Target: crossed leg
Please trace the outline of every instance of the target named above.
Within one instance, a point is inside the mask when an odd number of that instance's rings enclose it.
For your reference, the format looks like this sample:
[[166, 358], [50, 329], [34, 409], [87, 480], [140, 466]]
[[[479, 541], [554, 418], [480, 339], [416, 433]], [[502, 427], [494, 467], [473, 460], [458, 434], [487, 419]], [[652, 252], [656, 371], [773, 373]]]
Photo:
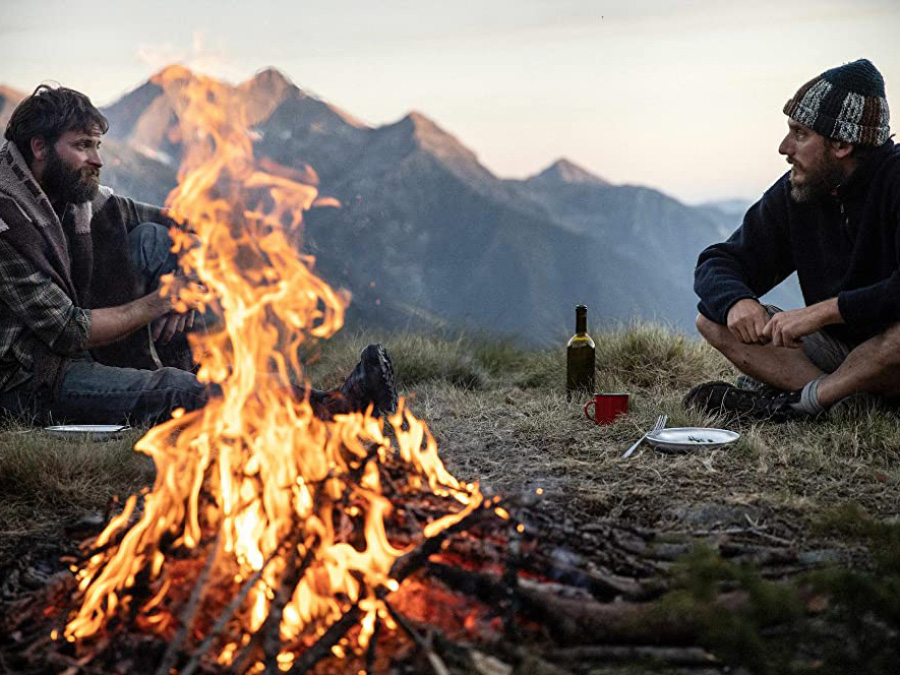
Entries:
[[817, 393], [819, 402], [825, 408], [854, 393], [863, 392], [892, 397], [900, 396], [900, 324], [894, 324], [885, 331], [851, 350], [843, 361], [829, 374], [813, 362], [803, 349], [778, 348], [771, 345], [745, 344], [733, 336], [727, 328], [700, 315], [695, 325], [702, 336], [742, 372], [768, 385], [788, 391], [800, 389], [812, 380], [825, 375], [819, 384]]
[[716, 323], [699, 314], [695, 325], [700, 333], [708, 343], [721, 353], [742, 372], [764, 383], [782, 390], [790, 391], [799, 389], [809, 382], [826, 373], [814, 364], [802, 349], [777, 348], [772, 345], [746, 344], [735, 337], [726, 326]]
[[859, 392], [866, 392], [880, 395], [888, 398], [900, 396], [900, 324], [894, 324], [882, 333], [861, 344], [850, 352], [847, 358], [835, 371], [820, 382], [818, 389], [818, 401], [826, 408], [849, 395]]

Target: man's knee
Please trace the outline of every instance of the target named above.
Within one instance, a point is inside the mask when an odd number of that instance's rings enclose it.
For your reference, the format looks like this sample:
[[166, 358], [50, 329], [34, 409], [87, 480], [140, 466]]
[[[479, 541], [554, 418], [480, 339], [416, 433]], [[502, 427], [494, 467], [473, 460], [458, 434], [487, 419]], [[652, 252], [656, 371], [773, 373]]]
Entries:
[[177, 368], [165, 367], [154, 371], [148, 387], [162, 393], [164, 411], [169, 413], [176, 408], [183, 408], [188, 411], [203, 407], [209, 400], [210, 392], [207, 386], [199, 381], [194, 374]]
[[731, 335], [726, 326], [717, 323], [709, 319], [702, 314], [698, 314], [695, 323], [696, 328], [702, 337], [708, 342], [714, 346], [718, 345], [729, 339]]
[[893, 324], [877, 337], [878, 343], [878, 358], [884, 366], [900, 366], [900, 323]]
[[166, 226], [151, 222], [143, 222], [133, 228], [129, 233], [128, 238], [134, 252], [140, 257], [150, 258], [161, 257], [169, 252], [173, 243]]
[[173, 272], [177, 266], [177, 255], [171, 252], [173, 242], [166, 227], [156, 223], [146, 222], [138, 225], [129, 233], [129, 242], [132, 261], [145, 286], [144, 293], [154, 288], [162, 274]]

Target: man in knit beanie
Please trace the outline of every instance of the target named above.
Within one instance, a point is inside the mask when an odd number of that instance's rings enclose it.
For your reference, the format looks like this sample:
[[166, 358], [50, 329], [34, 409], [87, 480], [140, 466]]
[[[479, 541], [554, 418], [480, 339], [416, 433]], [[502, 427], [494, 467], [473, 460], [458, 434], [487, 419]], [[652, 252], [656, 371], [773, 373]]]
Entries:
[[[724, 412], [748, 419], [786, 420], [819, 416], [840, 402], [900, 399], [900, 151], [891, 139], [884, 79], [872, 63], [862, 59], [828, 70], [803, 85], [784, 107], [789, 129], [778, 150], [792, 167], [746, 213], [741, 227], [727, 240], [701, 252], [695, 272], [695, 290], [700, 299], [697, 327], [702, 336], [743, 372], [736, 385], [714, 381], [697, 386], [685, 397], [685, 405], [711, 413]], [[758, 300], [792, 273], [796, 271], [807, 307], [785, 312]]]

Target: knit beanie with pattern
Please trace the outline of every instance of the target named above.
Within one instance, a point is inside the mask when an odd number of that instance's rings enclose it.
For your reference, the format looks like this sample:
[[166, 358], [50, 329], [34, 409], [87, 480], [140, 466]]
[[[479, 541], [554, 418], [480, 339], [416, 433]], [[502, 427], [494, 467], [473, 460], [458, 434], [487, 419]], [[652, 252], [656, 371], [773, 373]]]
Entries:
[[803, 85], [784, 107], [784, 113], [798, 123], [812, 129], [825, 137], [861, 145], [880, 146], [889, 138], [889, 113], [883, 77], [871, 62], [865, 59], [860, 59], [825, 72]]

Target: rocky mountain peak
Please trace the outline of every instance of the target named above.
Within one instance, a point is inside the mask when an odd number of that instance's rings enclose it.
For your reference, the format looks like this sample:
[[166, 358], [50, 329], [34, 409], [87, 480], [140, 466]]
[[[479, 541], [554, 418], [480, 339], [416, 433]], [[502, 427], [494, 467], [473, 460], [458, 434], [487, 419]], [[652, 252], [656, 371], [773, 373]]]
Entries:
[[274, 67], [268, 67], [255, 74], [251, 81], [282, 89], [293, 85], [290, 79], [278, 69]]
[[408, 113], [404, 119], [408, 120], [412, 124], [418, 128], [432, 128], [436, 129], [437, 127], [436, 123], [425, 115], [417, 111], [413, 110]]
[[164, 79], [189, 80], [194, 78], [194, 74], [189, 67], [179, 64], [172, 64], [162, 69], [150, 78], [151, 83], [159, 83]]
[[440, 158], [477, 163], [477, 158], [475, 154], [461, 143], [456, 137], [444, 130], [428, 117], [416, 111], [411, 111], [399, 122], [398, 126], [408, 131], [420, 147]]
[[[278, 70], [270, 67], [259, 72], [250, 79], [240, 85], [239, 89], [250, 99], [249, 103], [255, 107], [262, 107], [267, 108], [269, 113], [291, 94], [304, 95], [283, 73]], [[264, 113], [258, 116], [268, 116]]]
[[[276, 69], [267, 69], [229, 90], [246, 103], [254, 134], [254, 153], [262, 166], [277, 175], [320, 185], [321, 193], [339, 199], [342, 209], [312, 209], [305, 238], [325, 279], [354, 293], [354, 324], [402, 329], [417, 324], [459, 326], [520, 336], [527, 341], [555, 340], [569, 320], [568, 308], [582, 301], [591, 306], [596, 325], [638, 317], [663, 320], [691, 331], [696, 302], [691, 286], [696, 253], [722, 237], [721, 229], [736, 226], [720, 209], [695, 210], [648, 188], [612, 185], [566, 158], [527, 180], [500, 180], [455, 136], [418, 110], [391, 124], [371, 128], [310, 93], [303, 93]], [[181, 147], [177, 112], [164, 90], [148, 82], [107, 109], [112, 129], [123, 129], [123, 140], [109, 144], [106, 179], [120, 194], [159, 204], [174, 185]], [[798, 306], [802, 300], [771, 297], [774, 304]], [[170, 74], [181, 78], [200, 77], [181, 67]]]
[[565, 158], [562, 158], [556, 161], [543, 171], [528, 180], [539, 181], [546, 183], [590, 184], [597, 185], [609, 185], [607, 181], [594, 174]]

